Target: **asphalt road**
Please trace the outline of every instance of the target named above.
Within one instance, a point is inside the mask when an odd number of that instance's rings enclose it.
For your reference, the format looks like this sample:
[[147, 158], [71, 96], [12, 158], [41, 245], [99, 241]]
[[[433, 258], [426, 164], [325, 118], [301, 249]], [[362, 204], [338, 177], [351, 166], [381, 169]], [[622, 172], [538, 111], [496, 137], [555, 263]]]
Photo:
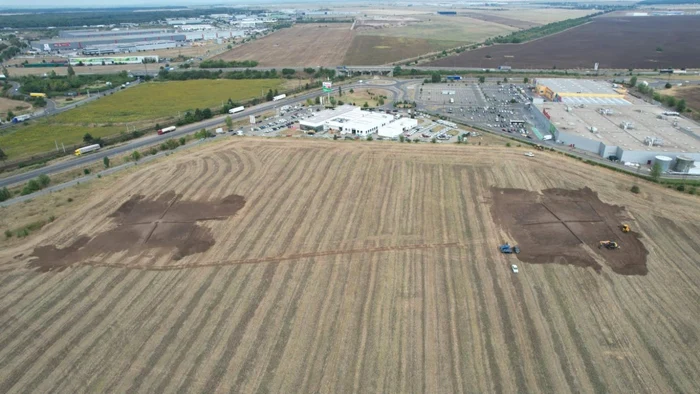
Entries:
[[[84, 156], [80, 156], [44, 167], [0, 179], [0, 188], [25, 182], [42, 174], [50, 174], [65, 171], [76, 167], [80, 167], [96, 161], [101, 161], [104, 157], [117, 155], [139, 149], [172, 138], [177, 138], [184, 135], [195, 132], [203, 128], [211, 128], [224, 122], [226, 114], [200, 122], [178, 127], [176, 131], [162, 135], [152, 135], [125, 143], [126, 144], [102, 150]], [[291, 98], [275, 102], [267, 102], [230, 116], [234, 121], [246, 118], [250, 115], [257, 115], [274, 109], [280, 106], [304, 102], [308, 99], [323, 95], [323, 91], [317, 90]], [[372, 84], [371, 80], [364, 83], [341, 85], [343, 89], [347, 91], [351, 88], [369, 87], [382, 88], [389, 90], [396, 94], [396, 100], [400, 97], [401, 91], [392, 85], [384, 85]]]

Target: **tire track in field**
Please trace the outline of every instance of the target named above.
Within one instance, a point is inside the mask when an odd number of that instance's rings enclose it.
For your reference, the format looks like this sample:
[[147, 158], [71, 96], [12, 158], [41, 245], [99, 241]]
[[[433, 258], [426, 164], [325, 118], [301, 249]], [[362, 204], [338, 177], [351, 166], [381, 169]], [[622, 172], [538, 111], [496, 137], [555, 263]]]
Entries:
[[[325, 180], [313, 194], [315, 200], [328, 197], [333, 190], [332, 188], [335, 184], [335, 179], [340, 173], [343, 163], [347, 162], [349, 152], [345, 152], [342, 157], [334, 157], [333, 166], [329, 166], [329, 170], [333, 169], [334, 173], [324, 179]], [[282, 355], [282, 351], [286, 348], [292, 328], [289, 324], [288, 320], [285, 320], [285, 325], [282, 332], [285, 333], [284, 346], [280, 351], [278, 357], [274, 358], [268, 367], [262, 380], [264, 385], [262, 390], [258, 388], [258, 391], [268, 392], [272, 391], [267, 388], [273, 377], [272, 372], [276, 370], [279, 364]], [[338, 210], [333, 209], [331, 205], [325, 214], [319, 213], [318, 217], [327, 218], [321, 226], [316, 226], [318, 230], [322, 232], [320, 237], [315, 234], [309, 236], [322, 239], [316, 245], [316, 252], [326, 243], [331, 234], [325, 231], [334, 222], [335, 216]], [[330, 292], [328, 290], [333, 282], [334, 284], [333, 276], [335, 264], [328, 270], [329, 274], [328, 280], [322, 282], [326, 284], [324, 302], [321, 308], [321, 316], [325, 315], [324, 305], [328, 305], [329, 296]], [[315, 355], [318, 354], [317, 347], [313, 347], [310, 355], [315, 361]], [[322, 325], [317, 325], [315, 338], [319, 337], [318, 332], [322, 327]], [[307, 275], [310, 275], [310, 267], [307, 267]], [[328, 321], [324, 318], [320, 318], [316, 321]], [[304, 288], [306, 285], [307, 277], [304, 277]], [[303, 363], [305, 364], [309, 357], [305, 357]], [[335, 188], [336, 193], [340, 192], [340, 188]], [[288, 238], [283, 244], [292, 241]], [[313, 260], [308, 265], [316, 264]], [[296, 299], [298, 300], [301, 294], [297, 294]], [[281, 342], [278, 341], [276, 347], [279, 347]], [[298, 228], [298, 223], [295, 223], [295, 228]], [[293, 308], [296, 312], [297, 305]], [[317, 205], [312, 201], [312, 205]], [[299, 387], [297, 384], [293, 387]], [[345, 283], [342, 284], [344, 289]]]
[[202, 298], [213, 282], [218, 275], [221, 269], [214, 269], [199, 287], [194, 295], [189, 300], [185, 308], [181, 311], [176, 320], [170, 327], [165, 335], [161, 339], [157, 346], [151, 353], [140, 372], [132, 382], [131, 386], [125, 391], [129, 392], [139, 392], [141, 387], [145, 380], [152, 370], [155, 365], [161, 360], [167, 349], [178, 335], [187, 320], [195, 309], [199, 304]]
[[[308, 171], [309, 174], [304, 174], [304, 179], [294, 183], [293, 188], [286, 194], [298, 196], [298, 200], [289, 199], [283, 203], [279, 204], [275, 204], [276, 211], [268, 216], [272, 220], [263, 227], [278, 229], [278, 236], [275, 238], [284, 237], [284, 242], [274, 242], [277, 247], [268, 248], [266, 244], [260, 244], [261, 252], [271, 249], [276, 250], [285, 250], [289, 248], [289, 240], [293, 238], [302, 223], [307, 219], [306, 214], [311, 205], [311, 201], [319, 195], [316, 194], [306, 197], [305, 192], [315, 185], [317, 189], [322, 185], [322, 181], [325, 177], [325, 171]], [[326, 162], [333, 159], [327, 155], [316, 155], [319, 163], [308, 167], [315, 168], [327, 168]], [[277, 213], [282, 209], [286, 210], [287, 214], [281, 215]], [[294, 220], [294, 224], [289, 227], [289, 220]], [[284, 236], [283, 229], [289, 229]]]
[[[458, 299], [457, 292], [454, 281], [456, 274], [452, 272], [451, 267], [452, 257], [449, 249], [444, 249], [442, 255], [444, 264], [440, 266], [442, 273], [442, 278], [445, 303], [445, 315], [447, 322], [448, 345], [451, 358], [451, 365], [450, 372], [452, 380], [452, 390], [459, 392], [464, 392], [463, 379], [461, 373], [461, 355], [465, 353], [462, 348], [462, 342], [459, 336], [459, 322], [465, 320], [460, 320], [458, 316]], [[455, 228], [454, 223], [448, 224], [448, 210], [453, 207], [447, 204], [448, 201], [452, 203], [454, 195], [450, 194], [450, 198], [447, 197], [447, 190], [452, 183], [446, 180], [443, 166], [439, 168], [438, 175], [439, 199], [447, 209], [442, 211], [440, 215], [442, 239], [444, 241], [450, 232], [450, 228]], [[459, 216], [455, 213], [451, 217]]]
[[[550, 330], [551, 333], [550, 338], [559, 363], [559, 365], [563, 373], [570, 393], [580, 392], [580, 388], [576, 384], [576, 378], [573, 373], [572, 367], [568, 361], [569, 357], [564, 350], [564, 346], [563, 341], [556, 329], [556, 327], [551, 327]], [[539, 308], [548, 323], [554, 323], [554, 317], [550, 312], [549, 301], [548, 303], [549, 298], [544, 295], [541, 287], [537, 286], [534, 289], [537, 296]]]
[[[515, 340], [516, 337], [513, 323], [510, 318], [508, 305], [506, 301], [506, 295], [498, 279], [498, 275], [493, 264], [485, 264], [490, 275], [495, 297], [497, 302], [497, 308], [500, 313], [500, 319], [509, 356], [511, 368], [515, 369], [514, 378], [518, 392], [527, 392], [525, 373], [522, 366], [523, 357], [518, 345]], [[488, 186], [486, 176], [482, 168], [478, 181], [473, 171], [470, 174], [470, 183], [479, 186], [484, 191], [481, 195], [488, 195]], [[480, 234], [488, 234], [485, 224], [490, 222], [490, 213], [477, 209], [476, 212], [478, 219]], [[498, 260], [493, 258], [492, 248], [487, 247], [486, 255], [492, 261]], [[511, 338], [514, 340], [507, 340]]]
[[[94, 304], [89, 303], [73, 313], [58, 313], [38, 330], [26, 337], [25, 341], [19, 346], [15, 346], [14, 349], [19, 350], [24, 350], [38, 337], [43, 337], [42, 333], [50, 328], [59, 318], [67, 315], [71, 316], [71, 320], [63, 324], [45, 343], [38, 347], [33, 343], [34, 352], [18, 366], [14, 368], [7, 378], [0, 382], [0, 391], [4, 392], [8, 392], [35, 362], [44, 355], [45, 350], [59, 339], [65, 336], [72, 326], [79, 322], [91, 311]], [[129, 273], [124, 271], [113, 277], [105, 287], [104, 292], [109, 295], [114, 288], [124, 280]], [[97, 281], [91, 284], [79, 293], [78, 299], [84, 299], [96, 285]], [[4, 370], [8, 366], [9, 362], [13, 358], [4, 358], [0, 364], [0, 369]], [[61, 311], [68, 309], [74, 309], [72, 303]]]
[[[160, 384], [153, 391], [157, 393], [165, 393], [168, 384], [172, 383], [176, 378], [174, 375], [191, 350], [193, 345], [205, 328], [209, 323], [216, 305], [219, 305], [226, 293], [227, 288], [225, 286], [217, 292], [215, 297], [210, 303], [209, 307], [205, 308], [204, 315], [198, 318], [198, 322], [187, 334], [183, 343], [178, 344], [177, 348], [173, 353], [178, 355], [172, 358], [172, 365], [168, 365], [168, 374], [162, 379]], [[240, 265], [232, 268], [222, 281], [225, 284], [231, 283], [235, 278], [240, 270]]]
[[259, 303], [264, 297], [270, 287], [278, 265], [279, 264], [271, 263], [265, 267], [260, 283], [255, 290], [254, 294], [249, 298], [250, 301], [240, 319], [229, 336], [226, 343], [224, 352], [217, 362], [206, 381], [206, 385], [202, 392], [206, 393], [214, 393], [219, 386], [226, 372], [226, 368], [230, 363], [238, 348], [248, 326], [260, 304]]
[[[336, 306], [334, 314], [331, 309], [336, 305], [331, 302], [335, 290], [341, 300], [350, 299], [351, 295], [345, 296], [348, 289], [348, 284], [352, 262], [348, 260], [344, 265], [336, 258], [337, 263], [332, 264], [328, 273], [329, 281], [323, 281], [326, 285], [323, 300], [317, 321], [328, 322], [325, 326], [334, 327], [339, 325], [338, 318], [342, 305]], [[313, 366], [317, 364], [318, 357], [322, 357], [319, 382], [324, 375], [330, 355], [331, 340], [322, 341], [326, 327], [319, 323], [315, 328], [310, 347], [310, 354], [303, 359], [299, 370], [305, 372], [299, 376], [300, 380], [293, 387], [301, 387], [301, 392], [312, 392], [310, 386], [312, 378]], [[345, 206], [353, 211], [345, 215], [341, 209], [331, 209], [324, 226], [328, 226], [335, 221], [336, 217], [347, 217], [344, 230], [340, 234], [347, 234], [351, 228], [350, 224], [358, 209], [357, 204]], [[354, 185], [358, 182], [363, 186], [366, 179], [366, 172], [363, 177], [349, 176], [345, 179], [348, 190], [363, 190], [361, 186]], [[333, 234], [329, 232], [322, 232], [323, 242], [318, 244], [317, 251], [323, 245], [332, 242]], [[341, 164], [345, 163], [351, 167], [356, 163], [345, 160]], [[336, 290], [335, 283], [340, 283], [342, 289]], [[342, 190], [338, 187], [336, 193], [342, 194]], [[332, 318], [325, 317], [328, 313], [332, 313]], [[342, 279], [336, 280], [343, 273]], [[337, 257], [345, 257], [341, 255]]]
[[[328, 272], [328, 279], [319, 283], [325, 283], [325, 287], [319, 293], [325, 295], [321, 304], [318, 316], [315, 321], [326, 324], [316, 324], [314, 330], [306, 357], [302, 358], [301, 363], [298, 369], [299, 373], [295, 382], [291, 387], [300, 387], [302, 392], [318, 392], [318, 387], [315, 391], [310, 388], [311, 375], [314, 370], [310, 366], [314, 366], [317, 362], [319, 355], [322, 354], [321, 370], [319, 372], [319, 376], [324, 376], [332, 340], [324, 334], [326, 327], [336, 327], [338, 324], [338, 317], [340, 313], [341, 306], [333, 302], [334, 298], [333, 294], [335, 290], [342, 300], [347, 288], [350, 268], [346, 265], [337, 264], [333, 264]], [[340, 285], [340, 290], [336, 290], [336, 282]], [[346, 274], [341, 279], [337, 279], [342, 273]], [[332, 314], [328, 318], [325, 316]]]
[[[24, 390], [28, 392], [36, 392], [39, 385], [47, 380], [50, 374], [55, 371], [58, 367], [83, 339], [99, 325], [108, 318], [115, 308], [134, 288], [138, 284], [142, 281], [145, 281], [145, 277], [137, 274], [135, 278], [124, 285], [116, 296], [110, 296], [111, 291], [105, 294], [101, 300], [106, 300], [107, 305], [99, 312], [86, 323], [82, 330], [77, 334], [54, 355], [53, 354], [44, 367], [34, 378]], [[63, 335], [57, 338], [65, 340]], [[70, 334], [66, 331], [66, 335]]]
[[[59, 380], [54, 385], [54, 389], [58, 391], [64, 391], [68, 388], [62, 387], [63, 383], [77, 371], [82, 372], [84, 376], [90, 376], [99, 375], [99, 371], [86, 371], [87, 368], [81, 364], [87, 364], [94, 368], [96, 366], [102, 366], [103, 370], [105, 363], [104, 358], [109, 357], [112, 353], [106, 350], [101, 353], [97, 361], [91, 364], [88, 360], [90, 356], [98, 354], [95, 350], [98, 346], [107, 342], [108, 336], [115, 336], [112, 333], [114, 325], [111, 324], [94, 338], [87, 348], [75, 355], [74, 360], [71, 364], [69, 369], [63, 373]], [[119, 308], [117, 304], [113, 309], [115, 311], [120, 311], [117, 315], [112, 317], [115, 321], [130, 309], [125, 307]], [[152, 275], [150, 280], [145, 289], [150, 289], [152, 284], [157, 281], [158, 275]], [[158, 303], [150, 303], [152, 310], [158, 307]], [[119, 300], [123, 303], [126, 302], [131, 306], [129, 298]], [[175, 281], [168, 286], [174, 286], [180, 282]], [[137, 299], [142, 297], [132, 295], [133, 299]], [[135, 319], [135, 321], [141, 321], [141, 319]], [[150, 315], [150, 312], [145, 315]]]
[[234, 298], [222, 312], [219, 316], [211, 336], [205, 341], [205, 345], [195, 359], [177, 390], [179, 394], [191, 393], [195, 390], [191, 387], [197, 379], [196, 375], [200, 373], [210, 373], [205, 370], [198, 371], [206, 357], [213, 354], [213, 348], [220, 343], [221, 335], [220, 333], [224, 332], [224, 326], [230, 322], [233, 312], [241, 307], [243, 302], [246, 301], [242, 295], [252, 286], [250, 279], [253, 274], [256, 270], [251, 268], [245, 275], [241, 283], [241, 287], [236, 292], [241, 295]]
[[[117, 386], [124, 382], [128, 373], [140, 358], [141, 352], [151, 339], [156, 333], [156, 329], [159, 325], [164, 324], [173, 313], [179, 302], [187, 293], [190, 288], [186, 286], [180, 286], [181, 281], [187, 282], [192, 277], [183, 273], [171, 288], [180, 290], [175, 294], [165, 294], [160, 298], [156, 297], [152, 297], [148, 307], [134, 321], [142, 323], [135, 327], [131, 328], [131, 332], [138, 333], [150, 329], [149, 333], [141, 342], [139, 348], [132, 352], [131, 356], [127, 361], [128, 354], [124, 355], [121, 368], [118, 366], [110, 371], [112, 375], [113, 382], [105, 382], [102, 387], [107, 386], [107, 389], [101, 388], [106, 392], [115, 392]], [[160, 301], [164, 299], [171, 301], [169, 305]], [[94, 393], [95, 388], [87, 390]], [[91, 382], [92, 387], [98, 382]], [[162, 320], [155, 320], [161, 317], [162, 315]], [[118, 350], [123, 352], [123, 348]], [[159, 302], [155, 301], [158, 298]]]
[[362, 386], [366, 379], [361, 379], [363, 374], [363, 364], [367, 356], [367, 349], [366, 345], [369, 328], [369, 323], [372, 317], [372, 300], [377, 288], [377, 269], [378, 263], [370, 261], [368, 265], [369, 267], [367, 277], [362, 283], [368, 283], [367, 290], [361, 304], [359, 315], [359, 325], [354, 343], [358, 344], [356, 355], [353, 378], [353, 392], [371, 392]]
[[596, 392], [607, 391], [606, 386], [600, 378], [600, 373], [596, 371], [595, 366], [593, 362], [589, 351], [582, 339], [577, 328], [576, 323], [571, 315], [570, 310], [565, 304], [563, 300], [565, 295], [561, 293], [556, 283], [557, 282], [553, 275], [552, 271], [548, 270], [544, 270], [544, 274], [549, 286], [555, 294], [554, 299], [558, 310], [562, 312], [570, 335], [581, 359], [584, 365], [584, 369], [589, 381]]
[[[12, 309], [24, 304], [27, 297], [35, 300], [44, 298], [48, 294], [52, 294], [55, 290], [63, 285], [60, 274], [53, 276], [48, 280], [46, 280], [47, 277], [34, 271], [26, 271], [24, 273], [28, 279], [22, 282], [21, 285], [12, 289], [12, 293], [19, 293], [21, 288], [29, 284], [30, 281], [35, 280], [39, 283], [32, 284], [30, 288], [24, 290], [21, 294], [10, 294], [0, 297], [3, 303], [7, 303], [6, 306], [0, 309], [0, 317], [7, 317], [7, 320], [3, 320], [0, 324], [0, 332], [3, 332], [6, 326], [10, 323], [17, 320], [16, 314], [23, 312], [9, 313]], [[41, 294], [37, 295], [31, 294], [38, 290]], [[36, 307], [36, 304], [31, 304], [27, 307]], [[86, 275], [89, 270], [85, 270]], [[12, 299], [12, 295], [17, 297]], [[29, 274], [29, 272], [33, 273], [34, 275]]]
[[[253, 232], [257, 233], [256, 239], [260, 237], [261, 229], [267, 229], [267, 226], [272, 219], [269, 214], [263, 218], [260, 216], [266, 213], [265, 207], [254, 209], [259, 207], [260, 201], [270, 201], [272, 197], [278, 195], [280, 189], [289, 182], [293, 175], [298, 171], [303, 171], [303, 165], [298, 165], [288, 172], [282, 171], [277, 171], [274, 178], [264, 186], [262, 182], [257, 183], [255, 190], [269, 186], [263, 193], [259, 195], [258, 199], [252, 203], [251, 209], [255, 211], [255, 215], [249, 215], [249, 220], [244, 223], [240, 223], [241, 228], [249, 229], [246, 231], [240, 231], [237, 237], [229, 244], [236, 246], [241, 244], [242, 240]], [[294, 152], [294, 155], [287, 160], [299, 163], [303, 163], [305, 155], [298, 159], [299, 153]], [[253, 248], [253, 239], [247, 242], [250, 246], [242, 256], [245, 258]], [[279, 204], [274, 204], [278, 206], [273, 207], [273, 212], [277, 212]], [[288, 175], [285, 180], [279, 181], [286, 175]], [[275, 190], [269, 190], [273, 185], [275, 186]], [[229, 253], [233, 253], [233, 250], [229, 249]], [[250, 194], [256, 195], [254, 192]], [[265, 218], [265, 221], [260, 220]]]
[[[290, 304], [281, 300], [287, 295], [284, 290], [288, 288], [288, 284], [292, 280], [295, 273], [296, 263], [292, 263], [287, 269], [272, 302], [270, 307], [260, 323], [260, 327], [266, 328], [269, 327], [277, 327], [274, 325], [277, 309], [285, 308], [284, 316]], [[250, 372], [254, 370], [257, 362], [264, 362], [259, 359], [260, 347], [254, 345], [248, 351], [240, 365], [236, 378], [232, 386], [227, 388], [231, 392], [244, 392], [243, 387], [245, 383], [254, 380], [255, 376], [251, 380]], [[273, 328], [257, 330], [257, 334], [253, 344], [260, 344], [269, 343]], [[309, 265], [305, 264], [306, 268], [304, 274], [307, 274]], [[292, 293], [298, 292], [298, 286]], [[275, 358], [279, 359], [281, 355]]]
[[[479, 316], [483, 329], [480, 331], [485, 338], [488, 363], [491, 374], [491, 382], [494, 392], [503, 393], [502, 376], [499, 365], [495, 356], [495, 346], [493, 342], [492, 336], [488, 334], [492, 331], [491, 327], [491, 323], [488, 316], [488, 306], [484, 295], [482, 291], [476, 290], [479, 305], [477, 309], [479, 310]], [[478, 269], [475, 265], [478, 258], [475, 249], [470, 250], [471, 259], [473, 263], [469, 265], [472, 275], [476, 280], [478, 289], [484, 288], [482, 279]], [[479, 196], [476, 192], [477, 185], [474, 181], [474, 173], [470, 171], [466, 174], [469, 180], [467, 186], [471, 195], [471, 201], [480, 201]], [[472, 221], [478, 223], [479, 233], [484, 234], [483, 226], [479, 221], [477, 210], [478, 209], [473, 203], [469, 203], [465, 206], [470, 207], [469, 211]]]
[[269, 354], [269, 360], [261, 378], [259, 379], [260, 383], [256, 389], [257, 392], [269, 393], [270, 392], [275, 392], [268, 387], [273, 380], [281, 362], [291, 338], [291, 334], [293, 330], [292, 321], [296, 319], [297, 312], [300, 305], [300, 300], [306, 289], [311, 273], [314, 261], [305, 262], [305, 267], [304, 271], [301, 275], [301, 281], [294, 291], [287, 309], [281, 318], [282, 324], [278, 332], [276, 340]]
[[[7, 346], [21, 333], [28, 329], [31, 324], [26, 321], [39, 321], [46, 314], [50, 312], [54, 312], [48, 319], [49, 324], [59, 318], [68, 306], [65, 306], [56, 312], [54, 308], [60, 303], [65, 301], [65, 297], [72, 292], [78, 289], [94, 270], [83, 269], [80, 276], [77, 275], [73, 278], [57, 293], [52, 293], [47, 302], [36, 302], [27, 309], [22, 311], [19, 315], [15, 314], [14, 319], [20, 326], [9, 332], [9, 327], [2, 327], [1, 332], [6, 335], [0, 342], [0, 353], [6, 349], [11, 349]], [[0, 372], [4, 366], [3, 362], [7, 361], [7, 357], [0, 357]], [[26, 347], [30, 340], [26, 340], [22, 343], [22, 347]], [[93, 282], [89, 286], [94, 286], [98, 278], [92, 278]], [[32, 319], [24, 318], [24, 315], [31, 313]], [[80, 293], [83, 297], [85, 292]], [[7, 324], [13, 323], [9, 321]], [[48, 291], [43, 294], [48, 294]]]

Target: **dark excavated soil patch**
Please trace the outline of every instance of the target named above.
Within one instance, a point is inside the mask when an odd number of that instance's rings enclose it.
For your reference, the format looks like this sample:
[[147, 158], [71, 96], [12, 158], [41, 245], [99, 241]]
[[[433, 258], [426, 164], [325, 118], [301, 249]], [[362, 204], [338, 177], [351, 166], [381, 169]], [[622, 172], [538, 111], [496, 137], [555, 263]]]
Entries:
[[133, 196], [109, 216], [117, 225], [110, 230], [97, 234], [92, 237], [82, 236], [63, 248], [53, 245], [42, 246], [35, 248], [30, 258], [29, 266], [43, 272], [63, 269], [75, 263], [114, 253], [125, 253], [125, 257], [137, 255], [146, 251], [172, 255], [173, 261], [189, 255], [204, 252], [216, 244], [213, 235], [208, 228], [200, 226], [198, 222], [213, 220], [223, 220], [233, 216], [246, 204], [243, 196], [231, 195], [217, 201], [192, 201], [180, 200], [181, 196], [174, 193], [167, 193], [151, 200], [141, 195]]
[[[646, 261], [648, 252], [635, 232], [623, 233], [620, 228], [620, 224], [628, 221], [623, 207], [605, 204], [599, 199], [597, 194], [588, 188], [578, 190], [548, 189], [539, 193], [518, 189], [508, 189], [492, 188], [493, 200], [491, 212], [496, 222], [505, 227], [520, 247], [521, 252], [517, 257], [522, 261], [539, 264], [555, 263], [560, 264], [570, 264], [592, 268], [599, 272], [603, 270], [602, 261], [614, 272], [623, 275], [647, 275]], [[618, 242], [621, 247], [617, 250], [598, 249], [600, 240], [610, 240]]]

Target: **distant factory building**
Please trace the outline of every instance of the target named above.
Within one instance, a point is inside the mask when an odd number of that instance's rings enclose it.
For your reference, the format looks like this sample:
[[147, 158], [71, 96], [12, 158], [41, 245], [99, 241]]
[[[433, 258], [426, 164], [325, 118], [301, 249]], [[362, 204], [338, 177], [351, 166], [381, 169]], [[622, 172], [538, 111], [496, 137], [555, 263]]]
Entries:
[[91, 38], [106, 37], [123, 36], [142, 35], [153, 34], [172, 33], [175, 31], [171, 29], [127, 29], [123, 30], [119, 29], [107, 30], [88, 29], [86, 30], [63, 30], [59, 32], [59, 38]]
[[204, 19], [200, 18], [166, 18], [166, 23], [169, 25], [177, 25], [196, 24], [200, 24], [204, 22]]
[[242, 30], [205, 30], [207, 31], [185, 32], [186, 40], [189, 41], [211, 40], [218, 39], [226, 39], [240, 37], [244, 37], [246, 33]]
[[135, 34], [88, 37], [69, 37], [47, 40], [42, 40], [31, 42], [31, 47], [38, 50], [46, 52], [50, 52], [71, 51], [108, 45], [117, 46], [121, 44], [130, 44], [134, 45], [151, 43], [156, 42], [184, 42], [186, 39], [185, 33], [161, 32], [153, 33], [135, 35]]
[[194, 31], [211, 30], [215, 29], [215, 27], [209, 24], [190, 24], [192, 25], [187, 25], [177, 26], [180, 31]]

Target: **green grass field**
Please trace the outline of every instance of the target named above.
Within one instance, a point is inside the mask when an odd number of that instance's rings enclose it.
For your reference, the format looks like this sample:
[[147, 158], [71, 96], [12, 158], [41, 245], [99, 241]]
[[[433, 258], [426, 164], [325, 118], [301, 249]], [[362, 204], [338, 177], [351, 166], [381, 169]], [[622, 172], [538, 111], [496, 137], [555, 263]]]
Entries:
[[85, 106], [56, 116], [56, 121], [66, 123], [121, 123], [177, 116], [178, 112], [198, 108], [211, 108], [230, 98], [235, 101], [249, 99], [260, 95], [262, 88], [266, 93], [268, 89], [279, 89], [282, 84], [282, 80], [191, 80], [144, 84], [128, 89]]
[[261, 90], [281, 89], [283, 81], [279, 80], [193, 80], [158, 83], [149, 83], [133, 87], [55, 116], [12, 128], [0, 135], [0, 147], [8, 156], [10, 160], [54, 150], [56, 142], [67, 146], [81, 143], [84, 135], [89, 132], [94, 138], [112, 136], [126, 131], [127, 126], [141, 128], [159, 121], [175, 120], [178, 113], [197, 108], [214, 108], [230, 98], [235, 101], [241, 101], [261, 95]]

